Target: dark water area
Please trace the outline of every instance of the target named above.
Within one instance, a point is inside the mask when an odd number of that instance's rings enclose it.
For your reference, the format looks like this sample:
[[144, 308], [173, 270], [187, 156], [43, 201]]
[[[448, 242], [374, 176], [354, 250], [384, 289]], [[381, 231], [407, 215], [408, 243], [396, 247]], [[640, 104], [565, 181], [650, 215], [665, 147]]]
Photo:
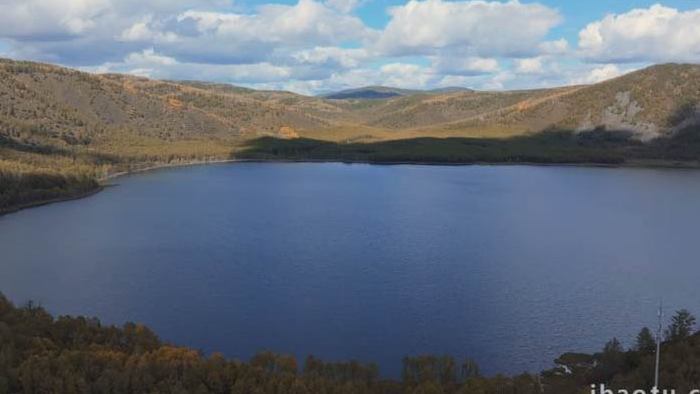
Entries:
[[642, 325], [654, 326], [660, 296], [670, 310], [683, 307], [700, 314], [700, 237], [700, 171], [672, 170], [514, 166], [385, 166], [330, 164], [273, 164], [249, 163], [167, 169], [116, 179], [118, 185], [86, 199], [50, 205], [0, 217], [0, 290], [17, 303], [35, 300], [55, 314], [94, 315], [108, 323], [141, 322], [153, 328], [164, 340], [245, 360], [261, 349], [298, 355], [301, 362], [308, 353], [329, 360], [377, 361], [384, 376], [398, 376], [403, 356], [430, 353], [474, 358], [486, 373], [536, 371], [551, 366], [553, 358], [566, 351], [595, 351], [615, 335], [629, 346]]

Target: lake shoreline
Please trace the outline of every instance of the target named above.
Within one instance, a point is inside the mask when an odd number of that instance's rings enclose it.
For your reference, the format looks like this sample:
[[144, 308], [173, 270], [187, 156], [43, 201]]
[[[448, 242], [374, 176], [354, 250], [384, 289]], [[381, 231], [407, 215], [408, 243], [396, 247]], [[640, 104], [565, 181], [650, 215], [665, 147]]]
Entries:
[[98, 193], [104, 190], [105, 185], [101, 184], [94, 189], [89, 190], [85, 192], [58, 197], [46, 200], [42, 200], [24, 204], [17, 206], [11, 207], [0, 211], [0, 217], [28, 209], [52, 204], [57, 203], [70, 201], [77, 200], [89, 197]]
[[109, 181], [120, 177], [171, 168], [221, 164], [250, 163], [327, 163], [350, 164], [381, 165], [389, 166], [410, 165], [437, 166], [455, 167], [460, 166], [523, 166], [548, 167], [614, 168], [663, 169], [694, 170], [700, 169], [700, 162], [689, 161], [647, 160], [626, 161], [621, 163], [601, 163], [597, 162], [579, 163], [570, 163], [564, 162], [558, 163], [520, 162], [451, 162], [429, 161], [379, 161], [357, 160], [311, 159], [275, 159], [253, 158], [241, 158], [239, 159], [224, 159], [202, 160], [153, 165], [112, 173], [96, 179], [99, 183], [98, 187], [83, 193], [69, 195], [25, 204], [0, 210], [0, 217], [28, 209], [63, 202], [71, 201], [90, 197], [102, 191], [110, 185]]
[[663, 160], [655, 161], [643, 160], [618, 163], [603, 163], [597, 162], [575, 163], [568, 162], [554, 163], [546, 163], [522, 161], [518, 162], [452, 162], [430, 161], [381, 161], [325, 159], [274, 159], [252, 158], [242, 158], [240, 159], [229, 159], [194, 161], [180, 163], [157, 165], [109, 174], [97, 180], [101, 183], [124, 176], [163, 169], [218, 164], [251, 163], [325, 163], [378, 165], [382, 166], [405, 165], [444, 166], [448, 167], [467, 166], [522, 166], [545, 167], [572, 167], [595, 168], [628, 168], [651, 169], [700, 169], [700, 162], [688, 161], [673, 161]]

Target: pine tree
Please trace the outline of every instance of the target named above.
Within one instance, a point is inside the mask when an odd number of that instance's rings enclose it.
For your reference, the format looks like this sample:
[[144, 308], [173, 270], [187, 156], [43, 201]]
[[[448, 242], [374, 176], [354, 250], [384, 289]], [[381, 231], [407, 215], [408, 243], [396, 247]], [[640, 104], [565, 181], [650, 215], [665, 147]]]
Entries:
[[694, 331], [694, 326], [696, 322], [696, 318], [686, 309], [680, 309], [673, 317], [671, 323], [665, 332], [665, 337], [667, 341], [675, 341], [684, 339], [690, 336]]
[[652, 333], [650, 329], [645, 326], [638, 334], [636, 339], [635, 350], [645, 353], [654, 353], [656, 346], [656, 342]]

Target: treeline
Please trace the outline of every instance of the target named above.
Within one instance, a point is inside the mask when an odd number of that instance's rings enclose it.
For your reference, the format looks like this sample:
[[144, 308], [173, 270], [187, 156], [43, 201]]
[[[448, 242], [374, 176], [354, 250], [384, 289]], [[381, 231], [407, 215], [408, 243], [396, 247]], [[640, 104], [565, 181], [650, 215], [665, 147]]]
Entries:
[[136, 146], [128, 152], [115, 153], [106, 148], [102, 153], [88, 148], [77, 148], [70, 146], [57, 146], [37, 141], [26, 141], [6, 135], [0, 126], [0, 214], [13, 211], [25, 207], [58, 200], [80, 197], [101, 189], [99, 180], [110, 174], [125, 172], [156, 166], [212, 161], [230, 158], [230, 148], [223, 146], [217, 146], [215, 142], [185, 141], [178, 141], [158, 149], [147, 146]]
[[[300, 365], [293, 356], [264, 352], [257, 354], [248, 362], [227, 359], [219, 354], [206, 356], [197, 351], [164, 343], [147, 327], [131, 323], [119, 327], [102, 325], [98, 319], [79, 317], [60, 317], [55, 319], [42, 308], [31, 304], [17, 308], [0, 293], [0, 394], [13, 393], [372, 393], [391, 394], [395, 393], [534, 394], [573, 394], [590, 393], [591, 384], [602, 384], [615, 389], [650, 389], [653, 384], [654, 351], [657, 345], [649, 328], [643, 329], [630, 349], [625, 350], [617, 339], [610, 340], [599, 354], [565, 354], [555, 361], [557, 367], [537, 375], [483, 377], [475, 361], [467, 360], [458, 363], [450, 356], [427, 356], [405, 357], [400, 380], [382, 379], [377, 365], [354, 362], [326, 362], [310, 355]], [[694, 333], [695, 318], [686, 310], [677, 312], [665, 333], [661, 362], [661, 387], [684, 392], [700, 386], [700, 335]]]
[[218, 354], [206, 356], [194, 350], [165, 344], [145, 326], [129, 323], [120, 328], [102, 325], [98, 320], [79, 317], [60, 317], [55, 319], [43, 309], [31, 304], [18, 308], [0, 294], [0, 393], [262, 393], [493, 393], [532, 394], [541, 392], [537, 378], [531, 376], [486, 378], [480, 376], [476, 365], [470, 361], [459, 364], [449, 357], [422, 356], [405, 358], [403, 381], [381, 379], [377, 365], [354, 362], [328, 363], [310, 355], [300, 366], [294, 357], [266, 352], [258, 354], [247, 363], [228, 359]]
[[[616, 393], [620, 390], [644, 390], [649, 393], [654, 384], [655, 355], [656, 347], [655, 336], [649, 328], [643, 328], [637, 336], [634, 344], [628, 349], [624, 349], [620, 341], [614, 338], [606, 343], [602, 351], [593, 355], [569, 353], [561, 356], [556, 362], [559, 366], [542, 374], [550, 389], [563, 393], [575, 393], [590, 392], [591, 385], [599, 386], [603, 384]], [[660, 362], [660, 377], [659, 388], [680, 393], [687, 393], [700, 387], [700, 334], [695, 332], [696, 318], [686, 310], [678, 310], [673, 317], [669, 325], [663, 332]]]
[[81, 196], [99, 189], [99, 183], [92, 177], [85, 175], [76, 175], [44, 172], [40, 173], [26, 173], [3, 170], [0, 165], [0, 213], [7, 212], [17, 208], [41, 202], [46, 202], [57, 199], [62, 199]]

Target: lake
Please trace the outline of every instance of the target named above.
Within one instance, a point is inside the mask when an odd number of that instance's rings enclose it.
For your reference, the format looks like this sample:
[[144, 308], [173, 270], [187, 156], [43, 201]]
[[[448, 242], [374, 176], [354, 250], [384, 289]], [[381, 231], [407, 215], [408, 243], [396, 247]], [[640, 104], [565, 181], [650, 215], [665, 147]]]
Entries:
[[301, 364], [308, 353], [329, 360], [375, 361], [384, 376], [398, 376], [403, 356], [430, 353], [474, 358], [486, 373], [534, 371], [551, 366], [554, 358], [565, 351], [595, 351], [615, 335], [629, 346], [642, 325], [654, 327], [659, 299], [671, 310], [683, 307], [700, 314], [700, 237], [700, 171], [526, 166], [454, 166], [243, 163], [166, 169], [114, 179], [115, 186], [89, 198], [36, 208], [0, 217], [0, 290], [18, 304], [34, 300], [55, 314], [94, 315], [108, 323], [141, 322], [153, 328], [164, 340], [245, 360], [263, 348], [298, 355]]

